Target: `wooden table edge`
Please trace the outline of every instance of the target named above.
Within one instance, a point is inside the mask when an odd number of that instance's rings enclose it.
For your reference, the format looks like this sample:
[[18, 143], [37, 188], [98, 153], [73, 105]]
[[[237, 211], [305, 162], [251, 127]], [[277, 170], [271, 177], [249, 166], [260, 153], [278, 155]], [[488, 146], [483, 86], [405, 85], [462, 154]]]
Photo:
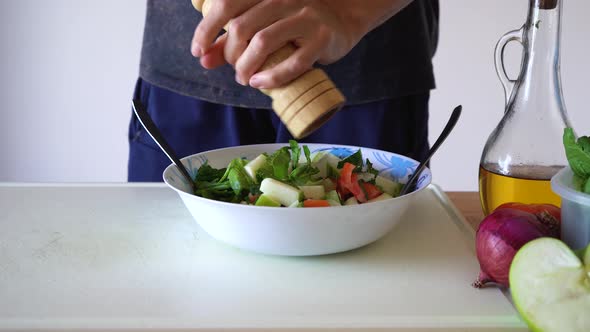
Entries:
[[478, 192], [468, 191], [451, 191], [446, 193], [449, 198], [457, 208], [462, 214], [471, 226], [476, 230], [479, 225], [479, 223], [483, 220], [484, 216], [481, 206], [480, 197]]

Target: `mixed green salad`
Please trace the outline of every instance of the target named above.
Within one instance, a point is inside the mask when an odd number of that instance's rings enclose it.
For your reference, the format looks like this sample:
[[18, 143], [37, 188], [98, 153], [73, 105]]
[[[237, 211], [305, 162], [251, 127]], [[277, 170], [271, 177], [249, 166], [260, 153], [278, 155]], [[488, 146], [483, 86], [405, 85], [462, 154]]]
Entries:
[[196, 187], [194, 194], [208, 199], [252, 205], [279, 207], [323, 207], [359, 204], [391, 198], [398, 196], [402, 186], [400, 183], [378, 175], [379, 173], [368, 159], [364, 160], [360, 149], [352, 155], [342, 159], [327, 151], [317, 151], [312, 156], [307, 145], [300, 146], [297, 141], [291, 140], [289, 146], [285, 146], [270, 154], [264, 153], [251, 160], [240, 158], [233, 159], [226, 168], [216, 169], [205, 162], [198, 170], [194, 180]]
[[572, 128], [565, 128], [564, 132], [563, 141], [568, 162], [574, 174], [574, 183], [579, 191], [590, 194], [590, 137], [586, 136], [582, 136], [576, 140], [574, 132]]

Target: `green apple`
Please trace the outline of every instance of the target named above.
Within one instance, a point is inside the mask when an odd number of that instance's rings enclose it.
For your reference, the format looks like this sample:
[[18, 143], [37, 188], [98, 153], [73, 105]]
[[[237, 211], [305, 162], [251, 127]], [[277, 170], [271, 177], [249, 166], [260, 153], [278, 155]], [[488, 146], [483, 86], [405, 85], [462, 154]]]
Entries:
[[582, 261], [585, 265], [589, 265], [590, 263], [590, 243], [586, 248], [582, 248], [574, 251], [574, 252]]
[[514, 257], [509, 273], [510, 289], [515, 306], [532, 331], [555, 331], [586, 332], [590, 331], [590, 246], [585, 250], [585, 265], [568, 246], [559, 240], [551, 238], [539, 238], [528, 243], [521, 248]]

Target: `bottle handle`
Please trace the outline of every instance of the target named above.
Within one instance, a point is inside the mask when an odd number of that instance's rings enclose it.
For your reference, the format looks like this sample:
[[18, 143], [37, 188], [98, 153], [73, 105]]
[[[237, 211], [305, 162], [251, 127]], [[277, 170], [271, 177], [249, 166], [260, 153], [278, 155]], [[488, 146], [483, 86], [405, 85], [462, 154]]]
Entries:
[[498, 42], [495, 49], [495, 66], [497, 74], [503, 86], [505, 94], [506, 104], [507, 106], [512, 94], [513, 89], [517, 81], [509, 78], [505, 66], [504, 59], [504, 55], [505, 49], [508, 43], [512, 41], [518, 41], [522, 46], [523, 42], [524, 32], [524, 28], [519, 29], [511, 31], [502, 36]]

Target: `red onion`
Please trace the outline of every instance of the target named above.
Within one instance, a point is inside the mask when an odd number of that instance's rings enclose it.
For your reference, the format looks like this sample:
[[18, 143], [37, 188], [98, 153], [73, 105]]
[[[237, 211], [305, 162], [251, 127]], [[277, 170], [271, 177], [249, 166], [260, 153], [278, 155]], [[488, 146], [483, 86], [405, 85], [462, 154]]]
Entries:
[[479, 289], [489, 283], [495, 283], [505, 287], [509, 287], [509, 269], [514, 256], [523, 245], [532, 240], [541, 237], [559, 237], [559, 220], [549, 213], [542, 211], [536, 214], [513, 208], [498, 208], [484, 219], [478, 229], [476, 236], [476, 247], [477, 255], [480, 265], [480, 273], [478, 279], [471, 285]]

